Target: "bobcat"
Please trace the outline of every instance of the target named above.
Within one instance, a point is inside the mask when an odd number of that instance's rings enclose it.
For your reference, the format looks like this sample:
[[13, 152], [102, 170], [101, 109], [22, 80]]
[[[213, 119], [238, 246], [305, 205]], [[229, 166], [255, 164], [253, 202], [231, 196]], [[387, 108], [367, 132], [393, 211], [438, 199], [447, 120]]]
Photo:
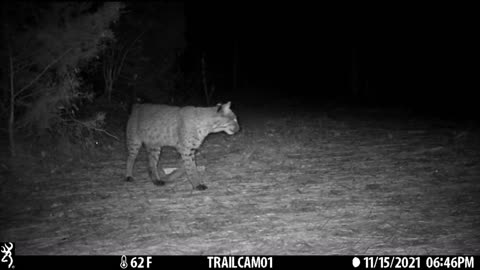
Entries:
[[161, 148], [165, 146], [170, 146], [175, 148], [180, 154], [184, 162], [184, 168], [191, 183], [194, 189], [201, 190], [207, 189], [207, 185], [203, 184], [198, 173], [195, 161], [195, 152], [201, 145], [208, 134], [223, 131], [230, 135], [236, 134], [240, 128], [236, 116], [230, 108], [231, 103], [219, 104], [215, 107], [177, 107], [165, 105], [143, 104], [134, 104], [127, 124], [126, 135], [126, 140], [128, 155], [126, 166], [126, 181], [133, 181], [132, 172], [136, 157], [142, 145], [145, 145], [148, 154], [150, 174], [153, 183], [160, 186], [166, 183], [161, 178], [157, 168]]

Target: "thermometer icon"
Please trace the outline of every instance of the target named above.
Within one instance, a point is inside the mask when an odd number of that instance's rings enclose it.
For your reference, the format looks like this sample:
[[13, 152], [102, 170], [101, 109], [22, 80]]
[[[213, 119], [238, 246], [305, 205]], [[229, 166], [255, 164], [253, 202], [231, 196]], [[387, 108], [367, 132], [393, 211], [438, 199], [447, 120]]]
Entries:
[[127, 268], [128, 264], [127, 263], [127, 259], [125, 255], [122, 255], [121, 260], [120, 267], [123, 269]]

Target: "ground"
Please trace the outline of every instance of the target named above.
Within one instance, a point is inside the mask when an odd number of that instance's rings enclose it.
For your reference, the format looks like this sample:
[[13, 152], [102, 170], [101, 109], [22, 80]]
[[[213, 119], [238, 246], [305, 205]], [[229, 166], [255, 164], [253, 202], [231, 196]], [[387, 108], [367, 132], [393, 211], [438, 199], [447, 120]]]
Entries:
[[[16, 254], [126, 254], [157, 255], [180, 254], [198, 255], [207, 254], [345, 254], [480, 254], [480, 137], [477, 129], [432, 119], [419, 119], [382, 111], [351, 111], [341, 109], [321, 112], [266, 108], [237, 111], [242, 131], [236, 135], [216, 134], [208, 137], [198, 155], [198, 164], [205, 167], [203, 175], [209, 188], [204, 191], [194, 191], [186, 179], [182, 178], [163, 187], [154, 186], [148, 178], [146, 153], [142, 150], [135, 167], [136, 182], [123, 182], [126, 155], [121, 134], [119, 146], [112, 148], [108, 156], [71, 166], [49, 169], [29, 170], [16, 162], [16, 171], [7, 171], [5, 163], [1, 183], [1, 241], [16, 242]], [[170, 148], [162, 153], [161, 164], [164, 168], [179, 166], [179, 156]]]

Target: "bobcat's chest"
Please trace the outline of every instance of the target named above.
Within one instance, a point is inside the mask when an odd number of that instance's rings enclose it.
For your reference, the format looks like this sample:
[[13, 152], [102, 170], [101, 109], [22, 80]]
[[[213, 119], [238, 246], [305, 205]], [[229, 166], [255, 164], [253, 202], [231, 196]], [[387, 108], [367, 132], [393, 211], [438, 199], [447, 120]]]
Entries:
[[195, 129], [191, 129], [186, 132], [182, 138], [180, 143], [187, 148], [192, 149], [199, 149], [202, 144], [204, 140], [208, 134], [208, 131], [204, 129], [200, 129], [196, 128]]

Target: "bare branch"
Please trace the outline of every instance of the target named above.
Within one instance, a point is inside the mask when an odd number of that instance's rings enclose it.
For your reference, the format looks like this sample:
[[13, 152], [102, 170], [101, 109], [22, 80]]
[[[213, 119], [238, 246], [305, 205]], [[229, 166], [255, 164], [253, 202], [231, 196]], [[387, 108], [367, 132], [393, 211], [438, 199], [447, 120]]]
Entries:
[[24, 100], [30, 97], [34, 97], [39, 95], [41, 91], [42, 92], [47, 92], [52, 90], [54, 88], [50, 87], [46, 87], [48, 88], [37, 89], [36, 91], [32, 91], [31, 93], [24, 95], [20, 96], [22, 97], [17, 97], [16, 101], [16, 105], [25, 106], [32, 105], [29, 103], [24, 102]]
[[56, 59], [46, 66], [43, 71], [38, 74], [34, 79], [30, 81], [30, 83], [25, 86], [17, 92], [14, 96], [15, 99], [19, 94], [20, 94], [27, 89], [42, 77], [45, 72], [52, 66], [57, 62], [64, 56], [70, 52], [73, 48], [71, 48], [61, 55]]
[[70, 119], [77, 123], [81, 125], [87, 127], [85, 128], [91, 129], [104, 133], [109, 136], [117, 140], [118, 142], [119, 138], [114, 135], [110, 133], [104, 129], [94, 127], [86, 124], [76, 119], [72, 118]]
[[118, 77], [119, 74], [122, 69], [122, 67], [126, 58], [126, 57], [131, 49], [132, 49], [134, 45], [146, 31], [147, 30], [143, 30], [134, 40], [131, 44], [127, 49], [123, 55], [122, 59], [119, 66], [118, 71], [115, 77]]

